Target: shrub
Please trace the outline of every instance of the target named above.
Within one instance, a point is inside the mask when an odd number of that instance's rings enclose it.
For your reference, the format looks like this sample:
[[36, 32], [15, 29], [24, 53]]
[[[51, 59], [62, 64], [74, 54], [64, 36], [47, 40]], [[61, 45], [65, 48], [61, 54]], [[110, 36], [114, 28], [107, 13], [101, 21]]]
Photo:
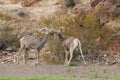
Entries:
[[0, 37], [0, 43], [1, 41], [0, 45], [1, 43], [0, 48], [3, 49], [4, 49], [8, 47], [11, 47], [15, 49], [16, 48], [20, 45], [19, 44], [17, 37], [15, 36], [18, 36], [12, 33], [14, 30], [13, 28], [7, 25], [3, 25], [5, 26], [0, 27], [0, 34], [1, 32]]
[[62, 0], [63, 5], [65, 5], [67, 7], [71, 7], [75, 6], [75, 0]]
[[84, 41], [83, 46], [85, 51], [91, 53], [96, 50], [98, 49], [99, 44], [100, 43], [95, 40], [98, 39], [101, 35], [102, 31], [101, 30], [101, 24], [100, 23], [94, 15], [88, 14], [84, 20], [83, 22], [84, 24], [85, 29], [84, 34]]
[[4, 13], [0, 12], [0, 20], [3, 20], [8, 21], [12, 19], [11, 15], [8, 13]]
[[[73, 36], [79, 38], [80, 38], [79, 31], [80, 31], [79, 24], [80, 26], [79, 17], [78, 16], [67, 14], [55, 14], [54, 16], [46, 17], [44, 17], [40, 18], [40, 21], [38, 23], [40, 27], [44, 26], [49, 28], [53, 28], [57, 30], [58, 30], [62, 27], [64, 27], [65, 31], [65, 34], [68, 36]], [[48, 46], [49, 44], [50, 53], [51, 51], [53, 55], [57, 56], [58, 60], [57, 58], [57, 62], [54, 63], [60, 63], [65, 61], [63, 61], [64, 59], [64, 51], [62, 46], [60, 40], [57, 39], [59, 38], [55, 38], [55, 39], [50, 40]]]
[[74, 15], [68, 14], [55, 14], [54, 16], [48, 17], [42, 17], [38, 23], [40, 27], [45, 26], [46, 27], [53, 28], [57, 30], [58, 30], [62, 27], [64, 27], [65, 31], [65, 34], [72, 36], [78, 37], [78, 31], [76, 31], [80, 29], [78, 29], [80, 24], [79, 19], [79, 17]]
[[95, 80], [94, 79], [99, 77], [98, 73], [95, 71], [91, 71], [90, 78], [91, 80]]
[[52, 56], [54, 56], [58, 59], [54, 59], [53, 63], [58, 64], [60, 64], [64, 62], [64, 51], [60, 41], [57, 39], [52, 40], [54, 39], [50, 40], [48, 45], [50, 46], [50, 50], [52, 54]]

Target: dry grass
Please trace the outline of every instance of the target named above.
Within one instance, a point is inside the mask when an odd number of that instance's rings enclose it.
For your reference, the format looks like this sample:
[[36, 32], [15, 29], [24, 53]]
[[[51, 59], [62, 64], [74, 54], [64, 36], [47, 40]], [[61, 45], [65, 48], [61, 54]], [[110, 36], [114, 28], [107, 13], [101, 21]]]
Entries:
[[99, 21], [98, 21], [96, 17], [90, 14], [88, 14], [84, 20], [83, 22], [85, 27], [84, 36], [84, 50], [86, 51], [90, 51], [88, 52], [93, 53], [91, 51], [97, 50], [97, 49], [99, 46], [99, 41], [96, 40], [101, 36], [102, 30], [101, 29], [101, 25]]
[[1, 43], [0, 48], [3, 49], [8, 47], [15, 48], [13, 49], [18, 48], [19, 44], [17, 37], [15, 36], [18, 36], [13, 33], [14, 29], [15, 28], [13, 28], [6, 24], [7, 25], [2, 26], [0, 29], [0, 34], [1, 32], [0, 37], [0, 41]]
[[0, 20], [3, 20], [8, 21], [12, 19], [11, 15], [8, 13], [1, 13], [0, 11]]

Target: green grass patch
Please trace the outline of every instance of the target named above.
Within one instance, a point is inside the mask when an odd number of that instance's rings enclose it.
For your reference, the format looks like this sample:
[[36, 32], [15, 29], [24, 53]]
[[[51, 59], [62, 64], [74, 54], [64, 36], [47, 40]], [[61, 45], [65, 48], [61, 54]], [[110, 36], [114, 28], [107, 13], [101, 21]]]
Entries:
[[111, 80], [120, 80], [120, 75], [114, 75], [116, 76], [111, 76]]
[[0, 77], [0, 80], [75, 80], [77, 79], [67, 78], [57, 78], [49, 77], [37, 78], [17, 78], [5, 77]]
[[53, 77], [49, 77], [35, 78], [20, 78], [6, 77], [0, 77], [0, 80], [91, 80], [95, 79], [98, 80], [96, 79], [107, 80], [105, 79], [114, 80], [120, 80], [120, 75], [115, 75], [111, 76], [106, 77], [108, 78], [102, 77], [100, 77], [96, 78], [98, 77], [94, 78], [90, 79], [92, 78], [68, 78], [56, 77], [57, 78]]

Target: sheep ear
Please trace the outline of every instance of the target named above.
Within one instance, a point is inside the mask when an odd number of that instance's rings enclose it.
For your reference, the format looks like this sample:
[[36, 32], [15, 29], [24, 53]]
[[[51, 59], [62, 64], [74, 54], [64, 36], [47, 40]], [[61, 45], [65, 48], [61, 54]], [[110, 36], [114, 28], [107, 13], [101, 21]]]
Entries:
[[61, 29], [60, 27], [60, 32], [65, 32], [63, 26]]

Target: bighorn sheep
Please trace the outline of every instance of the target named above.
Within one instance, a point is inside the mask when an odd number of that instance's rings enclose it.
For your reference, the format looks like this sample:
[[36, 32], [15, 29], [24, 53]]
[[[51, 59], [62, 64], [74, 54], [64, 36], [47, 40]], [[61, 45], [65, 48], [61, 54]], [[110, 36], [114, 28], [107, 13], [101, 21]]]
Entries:
[[19, 65], [19, 60], [21, 52], [24, 50], [25, 50], [25, 52], [23, 56], [23, 59], [26, 65], [26, 63], [27, 51], [32, 48], [35, 49], [36, 53], [36, 56], [35, 65], [37, 65], [39, 61], [39, 55], [40, 51], [43, 47], [47, 41], [49, 36], [53, 34], [53, 31], [49, 29], [45, 28], [40, 31], [44, 31], [43, 30], [45, 31], [45, 35], [41, 38], [36, 37], [28, 35], [24, 36], [20, 39], [20, 46], [21, 46], [19, 51], [17, 55], [17, 62]]
[[[62, 43], [63, 48], [64, 46], [65, 56], [65, 63], [63, 64], [68, 65], [69, 65], [73, 57], [73, 52], [77, 49], [79, 49], [83, 59], [85, 66], [86, 64], [86, 62], [83, 55], [81, 47], [81, 43], [79, 39], [77, 38], [72, 37], [66, 38], [63, 37], [63, 29], [62, 29], [58, 32], [57, 33], [59, 38]], [[68, 55], [70, 55], [69, 61], [68, 59]]]

